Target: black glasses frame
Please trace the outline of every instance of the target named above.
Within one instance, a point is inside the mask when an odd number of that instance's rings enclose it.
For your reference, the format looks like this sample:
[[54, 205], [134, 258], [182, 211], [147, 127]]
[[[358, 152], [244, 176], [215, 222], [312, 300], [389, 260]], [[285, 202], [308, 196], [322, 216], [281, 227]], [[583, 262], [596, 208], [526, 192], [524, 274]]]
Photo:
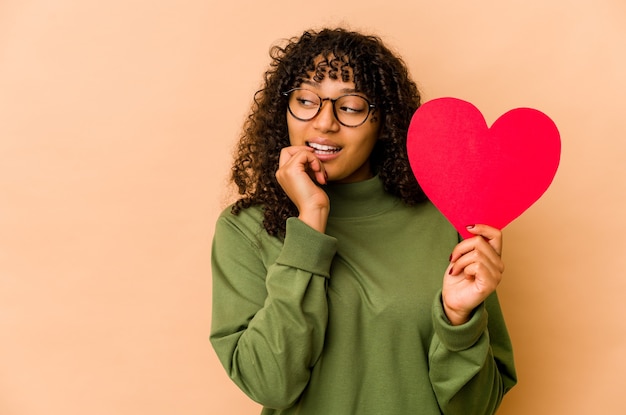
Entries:
[[[371, 103], [367, 98], [359, 94], [353, 93], [345, 94], [333, 99], [328, 97], [324, 98], [320, 97], [317, 93], [305, 88], [293, 88], [289, 90], [281, 93], [281, 95], [288, 98], [292, 92], [299, 90], [305, 90], [314, 94], [319, 98], [319, 106], [316, 113], [312, 116], [308, 118], [302, 118], [295, 115], [292, 110], [288, 102], [287, 104], [289, 113], [297, 120], [306, 122], [315, 118], [321, 111], [324, 101], [330, 101], [332, 106], [333, 114], [338, 123], [346, 127], [353, 128], [363, 125], [367, 120], [372, 111], [376, 108], [376, 105]], [[339, 119], [335, 103], [342, 98], [347, 96], [358, 96], [366, 101], [368, 105], [368, 112], [363, 121], [355, 125], [346, 124]]]

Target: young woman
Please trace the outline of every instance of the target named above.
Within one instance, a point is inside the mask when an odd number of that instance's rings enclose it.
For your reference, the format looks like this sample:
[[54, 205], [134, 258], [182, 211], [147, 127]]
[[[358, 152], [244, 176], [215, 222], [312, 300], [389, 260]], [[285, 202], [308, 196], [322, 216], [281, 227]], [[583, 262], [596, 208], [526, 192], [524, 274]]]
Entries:
[[409, 168], [405, 145], [409, 121], [420, 103], [420, 95], [404, 64], [378, 38], [340, 29], [307, 32], [272, 51], [272, 60], [238, 145], [231, 176], [242, 197], [218, 217], [212, 249], [213, 304], [211, 342], [229, 376], [246, 394], [264, 406], [262, 414], [343, 415], [492, 414], [516, 380], [511, 346], [495, 291], [503, 273], [501, 232], [482, 224], [467, 224], [474, 237], [464, 240], [424, 196]]

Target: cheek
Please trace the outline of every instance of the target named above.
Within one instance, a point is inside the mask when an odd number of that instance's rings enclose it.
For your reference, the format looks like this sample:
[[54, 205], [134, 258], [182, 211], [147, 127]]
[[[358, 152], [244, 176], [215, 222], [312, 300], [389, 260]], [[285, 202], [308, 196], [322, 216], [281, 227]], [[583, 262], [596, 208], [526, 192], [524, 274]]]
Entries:
[[354, 141], [354, 145], [352, 147], [352, 153], [354, 158], [352, 163], [357, 164], [361, 164], [368, 161], [370, 159], [373, 150], [378, 140], [377, 134], [371, 133], [357, 141]]
[[287, 132], [290, 143], [291, 143], [291, 142], [293, 135], [292, 129], [290, 125], [289, 124], [288, 122], [287, 124]]
[[369, 127], [371, 128], [367, 135], [367, 137], [365, 141], [364, 139], [364, 144], [370, 151], [373, 150], [380, 137], [380, 131], [379, 124], [375, 123], [377, 124], [373, 124]]
[[368, 139], [363, 142], [363, 150], [367, 152], [367, 156], [368, 160], [371, 157], [372, 153], [376, 147], [379, 137], [378, 131], [376, 128], [368, 137]]
[[294, 123], [293, 119], [287, 115], [287, 130], [289, 137], [289, 141], [291, 145], [297, 145], [298, 143], [298, 138], [301, 134], [298, 134], [298, 124]]

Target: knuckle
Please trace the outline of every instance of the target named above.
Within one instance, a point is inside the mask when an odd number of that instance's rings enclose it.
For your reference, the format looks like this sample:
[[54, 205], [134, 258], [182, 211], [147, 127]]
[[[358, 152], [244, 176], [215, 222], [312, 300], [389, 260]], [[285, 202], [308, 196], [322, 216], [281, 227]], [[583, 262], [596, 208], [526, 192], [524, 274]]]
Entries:
[[470, 259], [474, 262], [480, 262], [483, 257], [482, 253], [479, 250], [475, 249], [470, 254]]

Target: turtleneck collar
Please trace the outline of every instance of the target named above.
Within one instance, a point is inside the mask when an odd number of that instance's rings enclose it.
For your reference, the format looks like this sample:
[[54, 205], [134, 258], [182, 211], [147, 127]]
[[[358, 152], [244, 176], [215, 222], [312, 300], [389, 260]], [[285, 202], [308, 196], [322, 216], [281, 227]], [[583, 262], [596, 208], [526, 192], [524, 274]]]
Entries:
[[384, 191], [382, 182], [377, 175], [372, 178], [360, 182], [350, 183], [329, 183], [324, 188], [328, 195], [330, 200], [330, 217], [341, 218], [348, 218], [370, 216], [378, 214], [386, 211], [402, 201], [397, 198]]

